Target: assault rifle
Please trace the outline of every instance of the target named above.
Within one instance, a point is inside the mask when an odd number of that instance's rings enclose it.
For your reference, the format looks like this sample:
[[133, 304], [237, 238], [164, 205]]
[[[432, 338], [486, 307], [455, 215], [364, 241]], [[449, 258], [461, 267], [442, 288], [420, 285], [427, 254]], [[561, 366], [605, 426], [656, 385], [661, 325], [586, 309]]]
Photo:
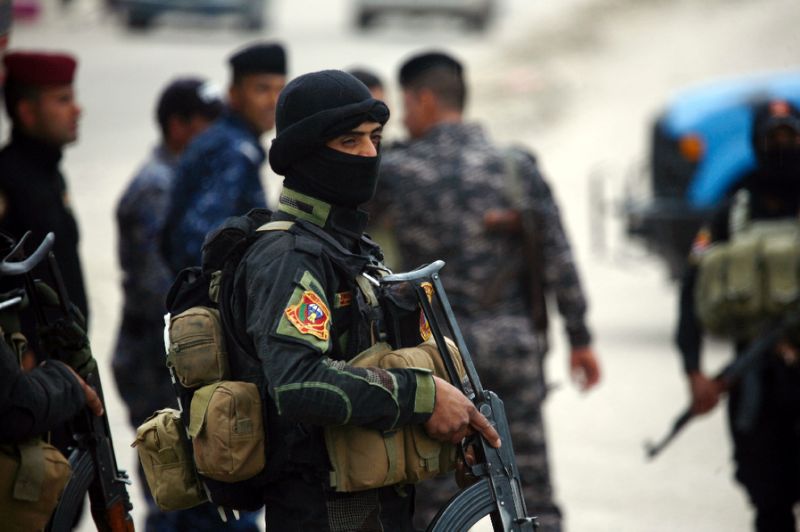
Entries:
[[[477, 434], [468, 437], [463, 443], [460, 451], [465, 464], [476, 482], [456, 494], [436, 515], [427, 530], [433, 532], [465, 531], [486, 516], [490, 516], [494, 531], [534, 532], [537, 528], [536, 518], [528, 516], [519, 475], [515, 460], [509, 427], [502, 401], [496, 394], [483, 388], [439, 276], [439, 272], [445, 263], [440, 260], [411, 272], [386, 276], [380, 279], [380, 283], [407, 283], [411, 285], [425, 316], [452, 383], [466, 395], [495, 428], [501, 437], [502, 445], [499, 449], [494, 448], [481, 436]], [[446, 324], [460, 353], [471, 390], [460, 378], [447, 346], [442, 326]], [[464, 456], [465, 450], [471, 446], [476, 450], [475, 464], [468, 465]], [[426, 288], [432, 289], [431, 293], [426, 292]]]
[[[92, 517], [99, 532], [134, 532], [134, 524], [130, 513], [132, 506], [126, 485], [130, 484], [127, 473], [118, 469], [107, 413], [97, 417], [85, 408], [69, 425], [76, 444], [69, 456], [72, 475], [47, 528], [51, 532], [59, 532], [72, 530], [88, 492]], [[105, 405], [99, 373], [91, 355], [83, 328], [77, 323], [52, 248], [56, 236], [49, 232], [35, 251], [24, 259], [24, 245], [31, 232], [27, 232], [0, 264], [0, 276], [24, 276], [26, 295], [32, 306], [39, 326], [49, 330], [60, 340], [58, 348], [46, 354], [73, 366], [77, 359], [72, 348], [83, 351], [81, 359], [88, 364], [73, 369], [80, 373], [81, 369], [92, 369], [82, 377], [96, 392]], [[56, 291], [32, 277], [32, 270], [45, 260]], [[54, 320], [50, 319], [46, 307], [57, 307], [59, 316]]]
[[[751, 342], [743, 352], [714, 376], [713, 380], [721, 384], [724, 390], [728, 390], [740, 380], [744, 374], [748, 371], [758, 362], [760, 358], [774, 346], [791, 327], [797, 326], [800, 321], [800, 314], [791, 313], [771, 326], [766, 328], [765, 332]], [[651, 460], [655, 458], [685, 427], [695, 416], [690, 405], [676, 417], [669, 432], [658, 443], [645, 442], [646, 457]]]

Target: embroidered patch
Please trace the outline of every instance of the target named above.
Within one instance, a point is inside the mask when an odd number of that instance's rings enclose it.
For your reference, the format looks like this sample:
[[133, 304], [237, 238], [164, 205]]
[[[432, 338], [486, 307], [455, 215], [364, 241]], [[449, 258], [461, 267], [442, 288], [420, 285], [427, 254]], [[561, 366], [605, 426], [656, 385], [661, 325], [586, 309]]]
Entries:
[[320, 297], [314, 292], [310, 290], [305, 290], [302, 295], [299, 302], [286, 308], [284, 312], [290, 323], [299, 331], [303, 334], [310, 334], [323, 341], [327, 341], [329, 337], [330, 313], [327, 307]]
[[339, 293], [335, 294], [334, 303], [334, 308], [341, 308], [350, 306], [352, 303], [352, 292], [350, 291], [339, 292]]
[[[426, 318], [423, 310], [420, 310], [420, 321], [419, 325], [420, 331], [420, 335], [423, 341], [429, 340], [432, 336], [432, 332], [429, 324]], [[433, 287], [431, 283], [425, 282], [420, 285], [426, 293], [429, 302], [432, 302], [433, 294]]]

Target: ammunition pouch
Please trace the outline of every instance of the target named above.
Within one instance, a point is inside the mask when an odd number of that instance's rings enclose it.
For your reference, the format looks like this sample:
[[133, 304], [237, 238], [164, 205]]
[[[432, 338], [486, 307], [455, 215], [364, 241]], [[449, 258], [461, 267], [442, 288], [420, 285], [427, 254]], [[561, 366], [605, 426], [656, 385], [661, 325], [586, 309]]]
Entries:
[[[331, 427], [326, 427], [324, 435], [329, 457], [333, 470], [331, 474], [331, 486], [341, 492], [351, 492], [377, 488], [390, 485], [414, 483], [455, 470], [456, 446], [430, 438], [421, 425], [410, 425], [386, 432], [352, 425]], [[450, 381], [443, 361], [432, 339], [415, 347], [392, 350], [387, 343], [378, 343], [348, 362], [355, 367], [404, 368], [418, 368]], [[450, 353], [459, 374], [463, 377], [465, 373], [457, 347], [448, 341]]]
[[166, 511], [187, 509], [198, 505], [208, 500], [192, 461], [191, 447], [186, 437], [186, 432], [178, 410], [164, 409], [158, 411], [137, 428], [136, 439], [131, 446], [136, 449], [145, 474], [146, 481], [156, 503], [161, 510]]
[[230, 381], [222, 381], [201, 388], [195, 391], [191, 402], [189, 434], [192, 439], [195, 463], [199, 473], [209, 478], [222, 482], [236, 482], [249, 479], [260, 473], [265, 467], [265, 444], [262, 409], [259, 391], [256, 385], [251, 383]]
[[184, 388], [191, 388], [229, 379], [229, 367], [224, 335], [218, 309], [201, 306], [195, 306], [171, 318], [169, 328], [170, 344], [166, 364], [173, 369], [177, 380]]
[[695, 289], [695, 307], [697, 316], [705, 329], [713, 334], [730, 337], [739, 340], [747, 340], [756, 337], [763, 322], [800, 309], [800, 224], [793, 220], [779, 221], [762, 221], [754, 222], [727, 242], [714, 245], [701, 257]]
[[0, 445], [0, 513], [3, 530], [24, 532], [44, 530], [72, 474], [71, 468], [66, 458], [53, 446], [37, 438], [24, 443], [12, 445]]

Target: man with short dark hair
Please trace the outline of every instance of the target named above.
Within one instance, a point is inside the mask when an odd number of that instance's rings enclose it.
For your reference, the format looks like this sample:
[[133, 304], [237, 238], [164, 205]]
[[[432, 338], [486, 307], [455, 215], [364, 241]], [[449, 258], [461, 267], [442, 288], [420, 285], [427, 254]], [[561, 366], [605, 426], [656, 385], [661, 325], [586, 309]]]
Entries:
[[[461, 63], [449, 54], [432, 52], [416, 55], [403, 64], [398, 75], [403, 90], [404, 122], [411, 140], [386, 149], [373, 214], [389, 218], [405, 268], [442, 259], [447, 263], [447, 275], [442, 279], [471, 349], [483, 384], [504, 399], [529, 515], [537, 515], [541, 531], [560, 531], [561, 513], [553, 501], [541, 410], [546, 391], [543, 369], [547, 343], [546, 294], [555, 294], [571, 347], [570, 366], [586, 390], [599, 381], [599, 369], [584, 316], [587, 308], [570, 249], [552, 193], [539, 172], [534, 157], [520, 150], [507, 150], [494, 146], [479, 125], [462, 121], [468, 92]], [[418, 525], [425, 525], [458, 488], [445, 478], [435, 490], [423, 483], [417, 496]]]
[[228, 91], [227, 109], [222, 118], [189, 145], [178, 167], [162, 242], [164, 257], [174, 273], [200, 263], [201, 248], [205, 235], [228, 217], [244, 213], [253, 208], [267, 206], [259, 172], [266, 155], [260, 143], [262, 135], [274, 127], [276, 101], [286, 81], [286, 59], [283, 46], [271, 43], [256, 43], [238, 50], [230, 57], [231, 81]]
[[4, 59], [5, 75], [4, 95], [7, 112], [12, 124], [11, 140], [0, 152], [0, 230], [19, 240], [29, 229], [32, 233], [29, 246], [37, 246], [49, 231], [56, 235], [54, 249], [70, 299], [88, 319], [88, 306], [78, 248], [78, 229], [71, 207], [65, 179], [59, 167], [64, 147], [76, 141], [81, 108], [76, 101], [73, 80], [77, 62], [71, 55], [30, 51], [8, 52]]

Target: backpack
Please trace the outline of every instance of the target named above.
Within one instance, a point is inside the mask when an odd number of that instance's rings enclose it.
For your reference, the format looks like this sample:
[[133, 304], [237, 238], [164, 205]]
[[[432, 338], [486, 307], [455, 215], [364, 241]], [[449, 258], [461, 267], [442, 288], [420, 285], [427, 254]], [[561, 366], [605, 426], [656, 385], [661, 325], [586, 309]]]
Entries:
[[259, 487], [263, 482], [266, 452], [262, 396], [255, 383], [230, 380], [229, 349], [236, 347], [224, 322], [230, 319], [218, 303], [221, 283], [231, 278], [247, 249], [262, 233], [257, 230], [270, 221], [271, 213], [264, 209], [253, 209], [245, 216], [228, 219], [221, 228], [209, 234], [204, 244], [202, 266], [186, 268], [178, 274], [166, 297], [165, 336], [168, 364], [181, 410], [161, 409], [138, 428], [135, 442], [148, 484], [160, 509], [167, 511], [193, 507], [208, 500], [221, 507], [252, 511], [264, 506]]

